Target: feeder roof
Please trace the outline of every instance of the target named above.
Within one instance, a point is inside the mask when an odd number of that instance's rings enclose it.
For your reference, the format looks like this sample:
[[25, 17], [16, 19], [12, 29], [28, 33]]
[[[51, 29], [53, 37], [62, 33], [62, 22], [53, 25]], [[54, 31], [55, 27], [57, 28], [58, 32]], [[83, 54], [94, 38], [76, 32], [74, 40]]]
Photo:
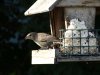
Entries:
[[[38, 0], [23, 14], [28, 15], [29, 15], [41, 13], [51, 11], [55, 6], [60, 7], [66, 7], [67, 5], [67, 7], [71, 6], [75, 6], [73, 7], [78, 6], [83, 6], [96, 7], [100, 7], [100, 0]], [[58, 5], [58, 3], [59, 3], [59, 4]]]
[[58, 2], [60, 0], [37, 0], [24, 14], [27, 15], [29, 15], [41, 13], [51, 11]]

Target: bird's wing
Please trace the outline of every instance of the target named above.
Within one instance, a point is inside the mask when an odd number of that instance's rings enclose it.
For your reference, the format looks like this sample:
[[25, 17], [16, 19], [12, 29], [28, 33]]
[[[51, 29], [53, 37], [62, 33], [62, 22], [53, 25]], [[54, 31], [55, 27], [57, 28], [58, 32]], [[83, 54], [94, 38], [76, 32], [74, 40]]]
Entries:
[[56, 41], [57, 40], [56, 37], [53, 36], [49, 34], [43, 33], [38, 33], [39, 38], [38, 36], [39, 41], [44, 42], [52, 41]]

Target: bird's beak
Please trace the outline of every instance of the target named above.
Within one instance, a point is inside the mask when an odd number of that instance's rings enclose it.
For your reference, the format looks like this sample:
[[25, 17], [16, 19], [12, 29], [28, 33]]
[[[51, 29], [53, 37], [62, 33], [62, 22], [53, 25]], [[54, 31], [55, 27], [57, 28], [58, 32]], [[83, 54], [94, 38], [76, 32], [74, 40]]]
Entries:
[[28, 39], [26, 35], [25, 40], [27, 40]]

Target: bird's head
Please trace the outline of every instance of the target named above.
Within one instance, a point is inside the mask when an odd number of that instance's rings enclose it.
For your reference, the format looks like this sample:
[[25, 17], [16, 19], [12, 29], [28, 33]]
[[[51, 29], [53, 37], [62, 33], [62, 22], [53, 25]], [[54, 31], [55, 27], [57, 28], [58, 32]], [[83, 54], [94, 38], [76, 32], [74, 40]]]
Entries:
[[35, 32], [31, 32], [27, 34], [25, 38], [27, 41], [27, 39], [31, 40], [35, 40], [37, 33]]

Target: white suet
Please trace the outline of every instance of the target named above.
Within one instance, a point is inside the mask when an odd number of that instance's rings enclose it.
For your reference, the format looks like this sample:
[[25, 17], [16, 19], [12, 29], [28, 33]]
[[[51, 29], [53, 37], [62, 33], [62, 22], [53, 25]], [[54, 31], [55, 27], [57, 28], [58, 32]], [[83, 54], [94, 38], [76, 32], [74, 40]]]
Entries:
[[[63, 52], [72, 53], [73, 51], [73, 54], [77, 54], [81, 52], [82, 55], [83, 54], [87, 54], [88, 53], [88, 49], [90, 53], [94, 53], [98, 51], [99, 50], [95, 47], [88, 47], [91, 46], [96, 46], [97, 44], [96, 39], [94, 33], [93, 33], [87, 30], [89, 29], [85, 26], [85, 22], [84, 21], [80, 21], [77, 19], [71, 19], [70, 22], [70, 24], [64, 33], [65, 40], [64, 38], [62, 42], [63, 42], [63, 47], [65, 48]], [[80, 50], [81, 48], [81, 51]]]

